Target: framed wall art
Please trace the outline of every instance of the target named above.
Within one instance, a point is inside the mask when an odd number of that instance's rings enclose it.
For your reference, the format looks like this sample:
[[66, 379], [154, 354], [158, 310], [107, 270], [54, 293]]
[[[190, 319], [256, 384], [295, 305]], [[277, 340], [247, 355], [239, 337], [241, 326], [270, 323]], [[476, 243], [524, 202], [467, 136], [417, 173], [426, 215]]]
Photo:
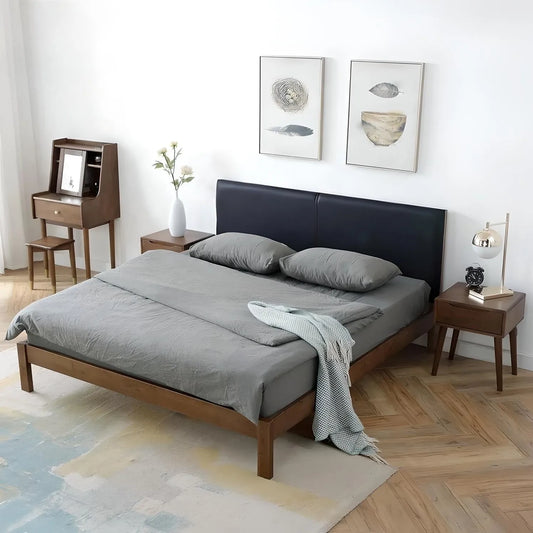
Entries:
[[260, 56], [260, 97], [259, 152], [263, 154], [272, 154], [317, 159], [321, 158], [324, 58], [318, 57], [284, 57]]
[[82, 196], [85, 168], [86, 152], [82, 150], [78, 150], [61, 148], [60, 154], [57, 185], [56, 192], [60, 194], [65, 194], [73, 196]]
[[423, 80], [424, 64], [375, 61], [351, 61], [346, 163], [351, 164], [415, 172], [417, 168], [420, 120]]

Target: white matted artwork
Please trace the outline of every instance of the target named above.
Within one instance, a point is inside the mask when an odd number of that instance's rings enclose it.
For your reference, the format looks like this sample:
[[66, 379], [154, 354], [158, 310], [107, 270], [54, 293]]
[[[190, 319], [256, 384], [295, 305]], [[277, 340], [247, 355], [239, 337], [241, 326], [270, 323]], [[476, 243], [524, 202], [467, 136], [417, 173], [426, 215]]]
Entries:
[[323, 96], [324, 57], [284, 57], [260, 56], [260, 116], [259, 153], [272, 154], [317, 159], [321, 159], [322, 118]]
[[424, 63], [409, 63], [373, 61], [351, 61], [350, 88], [346, 158], [346, 163], [351, 164], [415, 172], [417, 168], [420, 118], [424, 67]]
[[78, 150], [61, 148], [60, 153], [59, 165], [56, 192], [60, 194], [64, 194], [81, 197], [82, 195], [86, 156], [86, 152], [82, 150]]

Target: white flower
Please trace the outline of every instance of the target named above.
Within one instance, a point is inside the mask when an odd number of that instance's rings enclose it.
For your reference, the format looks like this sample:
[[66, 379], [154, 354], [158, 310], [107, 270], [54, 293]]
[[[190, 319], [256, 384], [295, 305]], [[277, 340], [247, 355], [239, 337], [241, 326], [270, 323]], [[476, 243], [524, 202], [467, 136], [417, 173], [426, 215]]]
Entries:
[[156, 160], [152, 166], [157, 169], [162, 169], [169, 177], [171, 183], [176, 191], [184, 184], [190, 182], [194, 179], [193, 170], [190, 166], [186, 165], [181, 167], [181, 176], [177, 175], [176, 159], [183, 153], [181, 148], [177, 149], [178, 143], [175, 141], [170, 141], [170, 153], [166, 147], [162, 148], [158, 151], [159, 155], [163, 156], [162, 159]]

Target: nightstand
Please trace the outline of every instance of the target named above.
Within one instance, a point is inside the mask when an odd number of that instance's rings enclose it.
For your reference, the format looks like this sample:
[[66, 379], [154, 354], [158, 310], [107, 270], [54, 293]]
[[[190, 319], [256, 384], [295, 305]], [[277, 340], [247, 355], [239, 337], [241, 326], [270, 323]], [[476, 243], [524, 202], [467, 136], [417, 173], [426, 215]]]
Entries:
[[148, 235], [140, 237], [141, 254], [149, 250], [163, 249], [178, 252], [182, 252], [189, 249], [194, 244], [212, 236], [214, 234], [190, 230], [186, 230], [184, 236], [180, 237], [172, 237], [168, 229], [167, 229]]
[[524, 318], [525, 300], [525, 293], [516, 292], [511, 296], [481, 301], [469, 295], [465, 283], [457, 283], [435, 298], [435, 324], [439, 326], [438, 336], [432, 371], [432, 376], [437, 373], [446, 334], [448, 327], [453, 328], [453, 332], [449, 355], [449, 359], [453, 359], [460, 330], [492, 336], [494, 340], [495, 359], [497, 386], [498, 391], [503, 391], [502, 364], [502, 339], [509, 333], [512, 371], [512, 375], [517, 375], [517, 325]]

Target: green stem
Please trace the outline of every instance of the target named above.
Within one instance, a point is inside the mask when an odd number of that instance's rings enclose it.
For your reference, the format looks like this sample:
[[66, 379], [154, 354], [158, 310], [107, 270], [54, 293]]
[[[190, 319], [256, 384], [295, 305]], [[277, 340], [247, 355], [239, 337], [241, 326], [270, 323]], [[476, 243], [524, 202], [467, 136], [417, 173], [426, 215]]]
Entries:
[[174, 169], [171, 167], [170, 160], [166, 154], [167, 153], [163, 153], [163, 156], [167, 164], [167, 169], [164, 169], [168, 172], [171, 176], [173, 180], [174, 178]]

